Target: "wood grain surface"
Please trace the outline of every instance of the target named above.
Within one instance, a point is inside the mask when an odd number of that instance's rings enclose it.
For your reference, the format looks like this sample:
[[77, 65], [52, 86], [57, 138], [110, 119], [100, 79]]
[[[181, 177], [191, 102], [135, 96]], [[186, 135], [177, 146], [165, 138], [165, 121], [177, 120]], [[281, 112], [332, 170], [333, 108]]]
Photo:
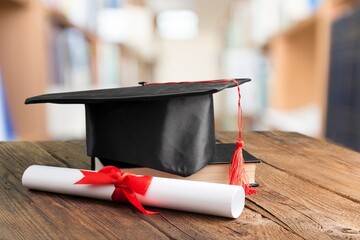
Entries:
[[[0, 239], [360, 239], [360, 154], [324, 141], [317, 140], [295, 133], [273, 132], [245, 132], [245, 149], [262, 160], [257, 169], [256, 178], [260, 185], [258, 193], [247, 197], [245, 209], [238, 220], [150, 207], [148, 209], [159, 211], [158, 215], [147, 216], [140, 213], [130, 205], [111, 202], [30, 190], [23, 187], [21, 183], [22, 174], [28, 166], [35, 164], [86, 169], [90, 169], [90, 160], [86, 153], [85, 143], [81, 141], [49, 142], [0, 142], [0, 174], [1, 178], [0, 211]], [[234, 142], [237, 134], [229, 133], [217, 133], [217, 139], [221, 142]]]

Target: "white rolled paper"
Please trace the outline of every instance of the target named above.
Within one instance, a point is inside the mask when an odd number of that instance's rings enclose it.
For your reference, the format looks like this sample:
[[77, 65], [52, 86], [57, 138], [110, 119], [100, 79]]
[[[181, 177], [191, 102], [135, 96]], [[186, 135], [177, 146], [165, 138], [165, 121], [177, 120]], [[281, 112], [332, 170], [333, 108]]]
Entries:
[[[238, 218], [243, 210], [245, 202], [245, 196], [243, 188], [239, 186], [193, 181], [154, 177], [144, 196], [136, 194], [140, 202], [144, 205], [193, 212], [232, 218]], [[85, 176], [77, 169], [32, 165], [24, 173], [22, 179], [23, 186], [31, 189], [94, 198], [108, 200], [112, 200], [111, 196], [115, 189], [114, 184], [102, 185], [80, 184], [73, 184]]]

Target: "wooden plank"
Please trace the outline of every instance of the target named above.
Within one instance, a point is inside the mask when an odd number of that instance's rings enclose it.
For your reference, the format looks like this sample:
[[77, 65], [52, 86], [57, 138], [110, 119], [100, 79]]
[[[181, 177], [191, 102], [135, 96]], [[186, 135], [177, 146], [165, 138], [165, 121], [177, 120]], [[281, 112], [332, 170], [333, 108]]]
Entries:
[[[256, 144], [252, 144], [248, 146], [253, 152], [261, 152], [260, 149], [266, 149], [266, 162], [277, 168], [304, 179], [331, 191], [335, 192], [356, 202], [360, 202], [360, 167], [359, 161], [360, 157], [360, 153], [343, 148], [327, 142], [311, 138], [295, 133], [284, 134], [280, 132], [272, 133], [263, 132], [249, 135], [248, 142], [256, 141]], [[267, 151], [272, 148], [272, 152]]]
[[[35, 144], [39, 145], [57, 159], [62, 159], [61, 162], [66, 161], [70, 162], [66, 165], [69, 167], [81, 168], [78, 162], [71, 161], [74, 159], [78, 159], [85, 163], [85, 165], [88, 164], [88, 157], [84, 157], [84, 142], [38, 142]], [[172, 218], [180, 214], [176, 211], [168, 211], [164, 209], [159, 209], [159, 211], [162, 216], [161, 218], [157, 217], [149, 217], [139, 214], [139, 217], [145, 218], [147, 222], [148, 222], [165, 234], [179, 239], [196, 238], [200, 236], [204, 238], [210, 234], [209, 232], [201, 232], [204, 234], [200, 234], [198, 230], [192, 226], [192, 232], [187, 228], [182, 230], [172, 223]], [[253, 231], [258, 233], [261, 236], [269, 235], [270, 236], [282, 236], [285, 238], [294, 237], [293, 234], [287, 231], [281, 227], [268, 220], [267, 222], [257, 214], [247, 210], [246, 222], [251, 221], [255, 222], [261, 219], [261, 223], [252, 228]], [[248, 235], [251, 229], [248, 229], [247, 224], [239, 223], [243, 226], [243, 230], [239, 229], [231, 230], [231, 226], [226, 226], [227, 231], [216, 229], [217, 234], [211, 233], [211, 235], [215, 237], [228, 237], [230, 235], [238, 237]], [[200, 228], [209, 221], [209, 217], [201, 215], [188, 213], [182, 213], [187, 217], [185, 223], [189, 222], [188, 218], [196, 217], [195, 221]], [[218, 218], [228, 223], [228, 219]], [[249, 216], [253, 216], [252, 220], [251, 219]], [[214, 219], [214, 217], [210, 217], [210, 219]], [[219, 225], [219, 227], [223, 227], [223, 225]], [[166, 214], [163, 214], [165, 210]]]
[[[245, 149], [246, 149], [264, 162], [300, 178], [306, 181], [311, 181], [313, 185], [318, 185], [352, 200], [359, 203], [360, 199], [360, 167], [359, 158], [360, 160], [360, 153], [338, 146], [322, 140], [315, 139], [296, 133], [268, 132], [257, 132], [255, 133], [249, 133], [245, 134]], [[222, 141], [229, 142], [233, 142], [236, 137], [234, 134], [220, 133], [216, 136]]]
[[20, 180], [11, 173], [3, 164], [3, 160], [0, 163], [1, 191], [0, 198], [0, 239], [19, 239], [23, 236], [33, 237], [39, 239], [55, 239], [58, 228], [42, 213], [40, 208], [32, 203], [32, 201], [15, 185], [20, 185]]
[[163, 209], [157, 209], [161, 214], [153, 216], [146, 216], [141, 214], [131, 206], [93, 199], [89, 199], [36, 191], [30, 191], [22, 187], [20, 180], [23, 172], [29, 165], [36, 164], [75, 167], [88, 166], [88, 159], [84, 151], [84, 142], [39, 142], [35, 143], [21, 142], [0, 143], [0, 153], [3, 157], [0, 163], [2, 188], [0, 212], [1, 216], [0, 237], [5, 238], [20, 238], [24, 236], [28, 238], [56, 238], [61, 235], [63, 239], [85, 238], [148, 239], [232, 239], [240, 238], [251, 239], [255, 236], [272, 238], [297, 239], [296, 235], [273, 222], [248, 209], [236, 220], [175, 211]]
[[[247, 206], [253, 210], [246, 209], [239, 219], [234, 220], [175, 211], [159, 209], [160, 214], [155, 216], [143, 216], [129, 205], [120, 205], [109, 202], [27, 190], [22, 187], [19, 180], [26, 167], [32, 164], [41, 164], [74, 167], [89, 166], [88, 158], [85, 153], [83, 142], [65, 142], [57, 143], [53, 142], [27, 143], [0, 143], [2, 186], [0, 213], [2, 217], [0, 229], [2, 237], [27, 236], [41, 238], [53, 238], [61, 234], [64, 238], [89, 237], [125, 238], [134, 237], [141, 239], [152, 238], [165, 239], [169, 238], [184, 239], [200, 238], [214, 239], [225, 238], [229, 239], [244, 238], [272, 238], [293, 239], [298, 237], [311, 239], [344, 238], [358, 238], [360, 233], [359, 204], [335, 193], [302, 177], [273, 165], [269, 160], [284, 153], [282, 148], [262, 144], [262, 139], [272, 137], [268, 142], [284, 145], [283, 139], [290, 139], [291, 144], [301, 144], [301, 151], [309, 151], [308, 156], [317, 155], [316, 148], [311, 151], [305, 148], [313, 146], [312, 139], [295, 134], [281, 134], [250, 133], [245, 135], [245, 145], [248, 150], [264, 160], [258, 167], [257, 178], [261, 186], [258, 194], [248, 197]], [[236, 135], [225, 135], [229, 142], [236, 139]], [[350, 162], [357, 165], [356, 158], [350, 157]], [[342, 154], [336, 151], [335, 155]]]
[[35, 142], [33, 143], [41, 148], [54, 158], [65, 166], [70, 168], [85, 169], [90, 169], [91, 161], [89, 156], [87, 156], [85, 141], [67, 141], [63, 142], [55, 141], [43, 141], [39, 142]]
[[29, 238], [55, 239], [59, 236], [65, 239], [81, 238], [92, 237], [90, 238], [143, 239], [149, 238], [156, 239], [168, 239], [165, 235], [159, 231], [150, 224], [137, 216], [136, 210], [127, 205], [120, 205], [115, 203], [97, 200], [26, 190], [21, 184], [21, 176], [27, 166], [34, 164], [62, 165], [56, 159], [51, 157], [47, 152], [33, 144], [24, 142], [20, 143], [15, 142], [13, 143], [0, 143], [0, 153], [2, 157], [0, 168], [2, 188], [0, 212], [1, 216], [0, 233], [2, 238], [11, 239], [24, 237]]
[[[330, 166], [343, 161], [342, 157], [347, 156], [354, 161], [343, 175], [335, 171], [338, 185], [343, 185], [344, 177], [351, 174], [358, 163], [355, 159], [358, 154], [322, 141], [317, 140], [293, 133], [247, 133], [245, 137], [245, 148], [263, 161], [257, 168], [256, 178], [260, 185], [258, 194], [247, 197], [249, 201], [247, 206], [290, 230], [307, 239], [360, 238], [360, 206], [359, 202], [337, 193], [337, 186], [333, 187], [334, 181], [322, 181], [318, 184], [318, 178], [311, 180], [312, 176], [309, 172], [314, 171], [314, 167], [308, 167], [306, 158], [318, 161], [325, 161]], [[236, 136], [229, 134], [223, 135], [219, 134], [218, 138], [226, 142], [232, 142]], [[325, 169], [325, 173], [321, 173], [325, 179], [333, 178], [333, 170]]]
[[248, 197], [251, 203], [247, 205], [252, 209], [260, 212], [265, 216], [277, 222], [301, 236], [307, 239], [328, 239], [341, 237], [356, 238], [360, 238], [360, 204], [350, 200], [318, 186], [277, 169], [265, 163], [261, 163], [257, 170], [257, 178], [260, 185], [259, 193]]
[[[270, 239], [302, 239], [302, 238], [280, 226], [267, 218], [261, 216], [260, 214], [245, 208], [240, 217], [237, 220], [218, 217], [174, 211], [162, 210], [160, 214], [169, 222], [186, 233], [194, 239]], [[164, 229], [161, 225], [158, 227]]]

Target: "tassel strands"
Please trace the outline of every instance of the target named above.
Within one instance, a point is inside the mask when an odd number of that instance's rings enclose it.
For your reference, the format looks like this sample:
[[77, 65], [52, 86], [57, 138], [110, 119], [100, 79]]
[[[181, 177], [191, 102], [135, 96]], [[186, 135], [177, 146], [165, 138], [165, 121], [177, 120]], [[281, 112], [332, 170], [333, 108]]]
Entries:
[[243, 187], [245, 191], [245, 194], [252, 194], [256, 193], [256, 190], [250, 187], [248, 177], [245, 171], [243, 153], [242, 151], [244, 144], [242, 136], [242, 115], [241, 100], [240, 87], [237, 81], [235, 80], [229, 80], [232, 81], [236, 84], [238, 93], [238, 139], [236, 143], [236, 147], [233, 155], [231, 161], [229, 172], [229, 184], [234, 185], [239, 185]]

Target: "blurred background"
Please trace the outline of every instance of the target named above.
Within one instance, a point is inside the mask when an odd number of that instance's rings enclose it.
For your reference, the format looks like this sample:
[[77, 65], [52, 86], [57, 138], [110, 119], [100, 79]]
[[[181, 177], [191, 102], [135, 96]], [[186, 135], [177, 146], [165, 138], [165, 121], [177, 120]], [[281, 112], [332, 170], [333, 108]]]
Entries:
[[[141, 0], [0, 0], [0, 140], [14, 140], [85, 139], [84, 106], [47, 104], [24, 106], [24, 100], [29, 97], [46, 93], [117, 87], [136, 86], [139, 81], [156, 82], [187, 81], [231, 78], [251, 78], [252, 82], [241, 85], [244, 131], [273, 130], [294, 131], [318, 138], [327, 139], [356, 150], [360, 152], [360, 98], [357, 93], [360, 89], [360, 9], [356, 0]], [[220, 131], [237, 131], [237, 93], [234, 88], [215, 95], [215, 107], [216, 129]]]

